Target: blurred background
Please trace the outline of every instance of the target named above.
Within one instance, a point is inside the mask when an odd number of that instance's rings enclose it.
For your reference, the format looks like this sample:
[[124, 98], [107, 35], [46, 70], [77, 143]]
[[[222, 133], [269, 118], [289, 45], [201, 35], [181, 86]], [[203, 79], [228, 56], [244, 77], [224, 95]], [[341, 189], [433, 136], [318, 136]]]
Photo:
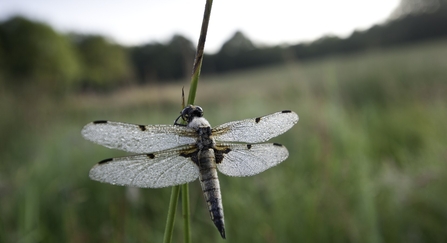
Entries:
[[[263, 5], [267, 10], [252, 11], [254, 5], [214, 3], [208, 38], [210, 45], [205, 57], [195, 103], [203, 107], [207, 118], [213, 126], [233, 120], [255, 117], [286, 109], [294, 110], [300, 117], [298, 124], [285, 134], [272, 140], [286, 145], [291, 156], [280, 165], [253, 177], [241, 178], [220, 177], [227, 229], [227, 241], [236, 242], [447, 242], [447, 48], [447, 0], [403, 0], [399, 1], [363, 1], [320, 4], [319, 8], [303, 5]], [[0, 242], [162, 242], [171, 189], [134, 189], [98, 183], [87, 178], [90, 169], [97, 161], [127, 153], [107, 149], [84, 140], [79, 132], [87, 122], [102, 119], [141, 124], [172, 124], [181, 109], [181, 88], [188, 87], [204, 3], [187, 4], [192, 10], [184, 8], [180, 1], [135, 1], [121, 11], [108, 11], [106, 4], [79, 2], [79, 6], [57, 1], [20, 1], [0, 2]], [[211, 221], [198, 182], [190, 184], [192, 242], [223, 242]], [[123, 21], [135, 18], [132, 13], [142, 18], [147, 15], [156, 20], [142, 28]], [[182, 242], [181, 208], [179, 204], [173, 242]], [[130, 39], [134, 28], [144, 35]], [[100, 28], [110, 25], [124, 32]], [[307, 22], [295, 18], [306, 13]]]

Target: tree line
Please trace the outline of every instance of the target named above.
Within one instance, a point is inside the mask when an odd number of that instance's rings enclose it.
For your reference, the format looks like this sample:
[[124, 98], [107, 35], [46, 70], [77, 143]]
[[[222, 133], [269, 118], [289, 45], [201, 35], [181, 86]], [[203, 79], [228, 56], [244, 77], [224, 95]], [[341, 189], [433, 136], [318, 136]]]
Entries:
[[[110, 90], [124, 85], [166, 82], [173, 82], [190, 77], [194, 55], [194, 46], [191, 41], [182, 36], [176, 35], [166, 43], [150, 43], [133, 47], [127, 47], [119, 45], [102, 36], [97, 35], [63, 34], [58, 33], [48, 25], [19, 17], [14, 17], [0, 23], [0, 84], [5, 87], [22, 89], [26, 85], [57, 92], [68, 90]], [[435, 11], [412, 14], [396, 17], [382, 25], [376, 25], [365, 31], [356, 31], [347, 38], [339, 38], [335, 36], [325, 36], [313, 42], [286, 46], [258, 47], [241, 32], [236, 32], [221, 48], [216, 54], [206, 54], [202, 70], [203, 74], [214, 74], [278, 64], [293, 61], [300, 61], [332, 55], [350, 53], [375, 48], [385, 48], [408, 43], [447, 36], [447, 20], [447, 4], [440, 4]]]

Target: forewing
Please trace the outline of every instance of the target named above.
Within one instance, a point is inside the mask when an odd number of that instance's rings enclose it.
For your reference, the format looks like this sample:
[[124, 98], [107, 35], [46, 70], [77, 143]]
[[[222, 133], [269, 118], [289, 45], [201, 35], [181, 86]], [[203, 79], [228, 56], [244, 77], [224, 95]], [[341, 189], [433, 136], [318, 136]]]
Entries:
[[266, 141], [283, 133], [290, 129], [295, 124], [298, 122], [298, 116], [295, 112], [286, 110], [261, 117], [230, 122], [221, 125], [214, 128], [212, 134], [216, 141], [229, 142], [238, 142], [257, 143]]
[[158, 188], [184, 184], [193, 181], [198, 178], [199, 174], [198, 166], [192, 162], [190, 158], [182, 156], [183, 153], [190, 153], [197, 149], [193, 146], [186, 146], [179, 149], [173, 149], [160, 152], [122, 157], [104, 160], [100, 162], [91, 169], [89, 175], [91, 179], [116, 185], [129, 186], [147, 188]]
[[217, 146], [222, 153], [221, 154], [223, 158], [221, 162], [217, 161], [217, 167], [220, 172], [227, 175], [240, 177], [247, 176], [251, 176], [262, 172], [284, 161], [288, 156], [288, 150], [283, 145], [275, 143], [257, 144], [233, 144], [218, 144]]
[[109, 148], [122, 150], [134, 153], [150, 153], [185, 145], [194, 144], [196, 134], [193, 129], [181, 126], [167, 125], [140, 125], [117, 122], [105, 121], [97, 121], [87, 124], [82, 130], [82, 134], [86, 139]]

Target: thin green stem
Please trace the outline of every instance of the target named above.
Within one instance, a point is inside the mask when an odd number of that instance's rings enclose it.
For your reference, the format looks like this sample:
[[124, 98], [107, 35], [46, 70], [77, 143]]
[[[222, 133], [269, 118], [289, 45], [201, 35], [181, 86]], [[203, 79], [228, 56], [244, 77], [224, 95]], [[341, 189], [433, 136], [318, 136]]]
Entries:
[[163, 243], [170, 243], [172, 240], [172, 235], [176, 211], [179, 194], [180, 190], [180, 186], [174, 186], [171, 192], [171, 196], [169, 206], [168, 215], [165, 230], [164, 236]]
[[[201, 30], [196, 53], [190, 85], [190, 88], [188, 97], [187, 104], [194, 104], [197, 88], [199, 78], [203, 59], [205, 43], [211, 11], [213, 0], [206, 0], [206, 2], [202, 24]], [[171, 200], [169, 206], [168, 217], [165, 230], [164, 243], [170, 243], [172, 239], [173, 226], [174, 222], [175, 213], [177, 205], [180, 187], [181, 186], [174, 186], [171, 192]], [[191, 242], [190, 225], [189, 197], [189, 188], [187, 183], [182, 186], [182, 209], [184, 221], [184, 239], [185, 243]]]
[[203, 19], [201, 29], [199, 40], [198, 42], [196, 54], [193, 67], [193, 71], [191, 80], [189, 93], [188, 100], [188, 104], [193, 104], [195, 99], [198, 81], [202, 65], [203, 58], [207, 32], [210, 18], [213, 0], [207, 0], [206, 2]]
[[190, 225], [190, 219], [189, 200], [189, 188], [188, 184], [183, 184], [182, 187], [182, 210], [184, 226], [184, 241], [185, 243], [189, 243], [191, 242]]

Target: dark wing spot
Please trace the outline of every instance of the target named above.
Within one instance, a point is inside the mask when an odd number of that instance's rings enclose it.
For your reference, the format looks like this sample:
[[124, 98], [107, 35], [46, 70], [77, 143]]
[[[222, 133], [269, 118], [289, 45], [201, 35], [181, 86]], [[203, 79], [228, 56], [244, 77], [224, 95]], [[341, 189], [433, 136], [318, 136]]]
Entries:
[[216, 164], [220, 164], [222, 161], [224, 157], [224, 154], [226, 154], [230, 152], [231, 150], [230, 148], [226, 148], [222, 150], [215, 149], [215, 154]]
[[99, 124], [106, 123], [109, 121], [103, 120], [96, 120], [98, 121], [94, 121], [93, 124]]
[[194, 153], [191, 153], [183, 152], [179, 154], [181, 156], [187, 158], [192, 157]]
[[146, 126], [142, 125], [138, 125], [141, 131], [145, 131], [146, 130]]
[[113, 158], [107, 158], [109, 159], [105, 159], [97, 163], [99, 164], [103, 164], [113, 161]]
[[179, 155], [186, 158], [190, 158], [192, 161], [193, 162], [197, 165], [199, 165], [198, 154], [199, 150], [197, 149], [191, 152], [191, 150], [188, 151], [188, 150], [181, 152]]
[[226, 154], [230, 152], [231, 151], [233, 151], [229, 148], [227, 148], [221, 152], [224, 152], [222, 153]]
[[277, 146], [282, 147], [284, 145], [277, 143], [273, 143], [274, 146]]
[[283, 110], [282, 113], [291, 113], [293, 111], [289, 110]]
[[252, 145], [251, 144], [247, 144], [247, 148], [250, 149], [251, 149]]
[[155, 158], [155, 155], [151, 153], [152, 154], [147, 154], [147, 156], [151, 159]]
[[261, 117], [259, 117], [255, 119], [255, 122], [258, 123], [259, 123], [259, 122], [261, 119]]

